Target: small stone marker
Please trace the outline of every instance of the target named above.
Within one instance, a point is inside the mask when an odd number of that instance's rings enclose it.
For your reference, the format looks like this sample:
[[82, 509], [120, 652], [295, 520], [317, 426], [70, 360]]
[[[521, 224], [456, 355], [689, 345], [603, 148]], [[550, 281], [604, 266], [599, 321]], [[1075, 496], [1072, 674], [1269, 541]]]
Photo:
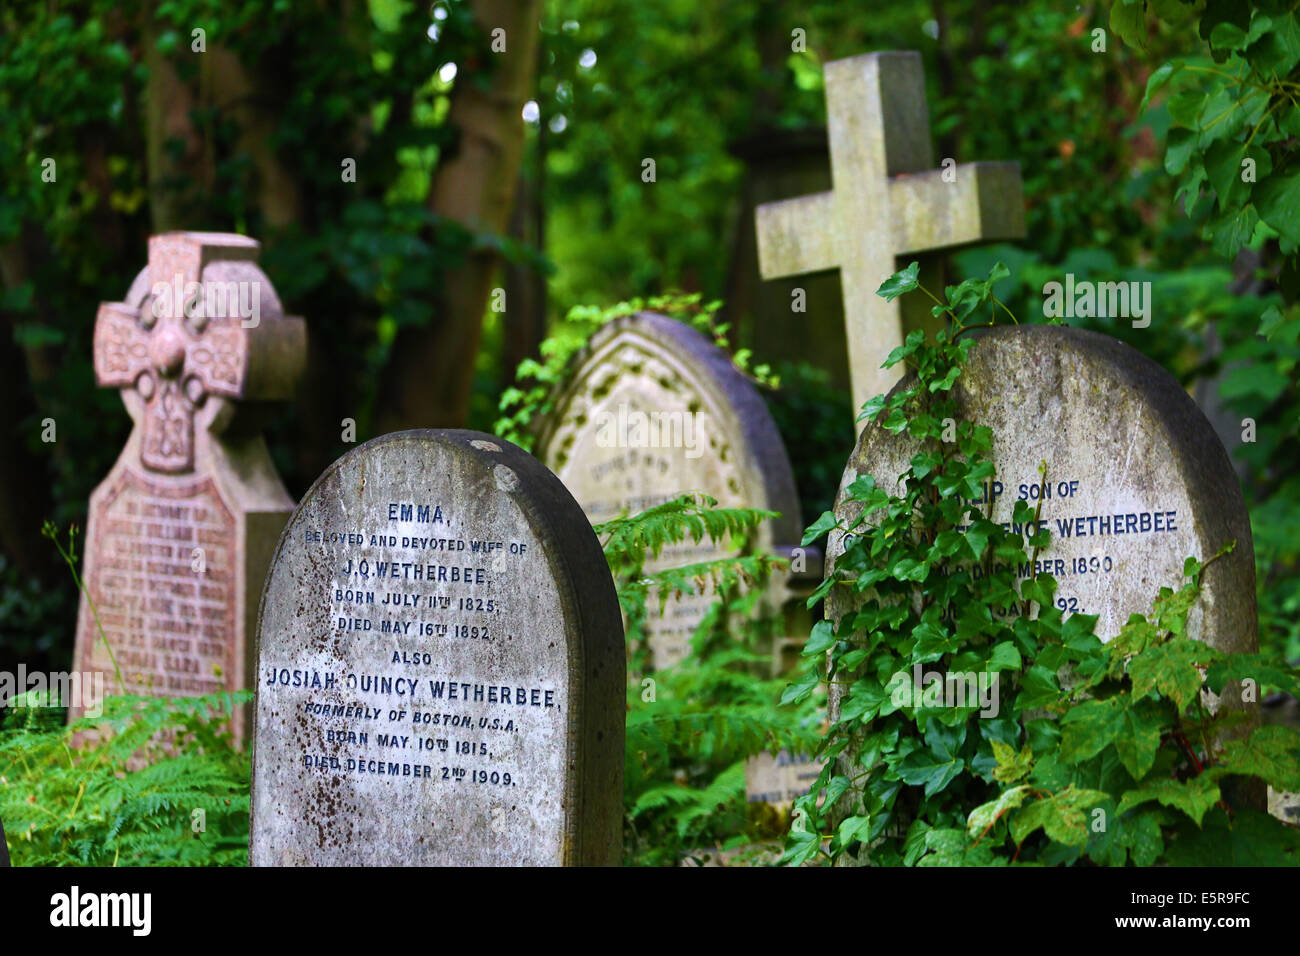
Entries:
[[[778, 511], [782, 517], [762, 524], [754, 543], [756, 552], [776, 552], [787, 558], [801, 537], [801, 516], [792, 472], [781, 438], [761, 396], [725, 353], [692, 327], [662, 315], [644, 312], [609, 323], [597, 333], [575, 362], [576, 368], [540, 434], [539, 455], [571, 491], [593, 524], [642, 511], [688, 493], [706, 493], [724, 507], [752, 507]], [[691, 637], [717, 598], [710, 590], [670, 598], [661, 617], [656, 595], [649, 598], [646, 633], [655, 669], [671, 667], [689, 654]], [[719, 559], [737, 553], [706, 539], [669, 546], [645, 566], [650, 571]], [[785, 582], [774, 580], [768, 613], [786, 602]], [[820, 577], [820, 555], [813, 554], [814, 567], [803, 575]]]
[[252, 865], [616, 865], [620, 860], [626, 676], [620, 612], [604, 555], [581, 510], [557, 478], [532, 457], [504, 440], [471, 431], [409, 431], [382, 436], [348, 453], [328, 468], [306, 495], [284, 531], [266, 582], [260, 618], [250, 846]]
[[889, 391], [900, 371], [879, 368], [891, 351], [906, 337], [899, 305], [874, 295], [881, 282], [896, 271], [895, 257], [980, 241], [1021, 237], [1025, 230], [1018, 164], [983, 162], [957, 165], [946, 159], [943, 168], [934, 170], [923, 71], [919, 52], [878, 52], [826, 63], [824, 68], [833, 191], [757, 206], [756, 219], [760, 272], [767, 279], [838, 269], [841, 275], [855, 413], [871, 397]]
[[[1236, 548], [1204, 571], [1201, 597], [1188, 618], [1188, 633], [1225, 652], [1254, 652], [1257, 646], [1254, 552], [1251, 530], [1238, 479], [1208, 420], [1171, 375], [1141, 353], [1105, 335], [1067, 327], [1025, 326], [982, 330], [953, 391], [963, 419], [992, 428], [995, 477], [986, 483], [981, 504], [992, 521], [1008, 525], [1016, 500], [1042, 505], [1038, 525], [1051, 533], [1032, 573], [1052, 573], [1059, 583], [1055, 602], [1066, 613], [1097, 614], [1097, 635], [1105, 640], [1115, 637], [1132, 613], [1149, 614], [1160, 587], [1181, 588], [1185, 558], [1192, 555], [1204, 562], [1232, 540]], [[856, 518], [861, 506], [844, 500], [843, 489], [860, 474], [872, 474], [880, 487], [893, 494], [917, 447], [916, 442], [872, 424], [861, 436], [845, 473], [835, 514], [842, 524]], [[832, 592], [827, 615], [836, 619], [847, 610], [843, 597]], [[843, 535], [834, 532], [827, 553], [837, 556], [843, 551]], [[1046, 461], [1046, 488], [1040, 492], [1039, 463]]]
[[[135, 427], [112, 470], [91, 496], [83, 576], [94, 608], [81, 596], [75, 655], [79, 671], [103, 671], [110, 693], [120, 692], [113, 661], [96, 627], [96, 613], [130, 694], [191, 696], [246, 687], [257, 597], [274, 544], [293, 505], [277, 474], [257, 425], [256, 404], [289, 397], [305, 362], [304, 320], [284, 316], [273, 286], [255, 262], [259, 243], [242, 235], [209, 233], [170, 233], [150, 237], [148, 266], [136, 277], [124, 302], [101, 304], [94, 332], [94, 365], [99, 386], [118, 388]], [[243, 713], [235, 713], [234, 732], [243, 734]]]

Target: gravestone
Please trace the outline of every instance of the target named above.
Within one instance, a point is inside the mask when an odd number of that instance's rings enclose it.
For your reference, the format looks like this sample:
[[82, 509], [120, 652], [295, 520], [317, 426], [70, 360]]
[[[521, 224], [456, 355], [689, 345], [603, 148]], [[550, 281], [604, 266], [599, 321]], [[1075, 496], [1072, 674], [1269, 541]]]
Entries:
[[[238, 234], [166, 233], [149, 239], [149, 265], [135, 278], [124, 302], [101, 304], [94, 331], [94, 366], [99, 386], [118, 388], [134, 426], [120, 457], [90, 499], [84, 574], [89, 597], [80, 598], [75, 665], [83, 672], [102, 671], [111, 692], [174, 696], [191, 696], [246, 687], [257, 598], [274, 544], [294, 505], [276, 473], [258, 426], [263, 405], [289, 397], [304, 365], [306, 329], [302, 318], [285, 317], [273, 286], [256, 263], [258, 242]], [[242, 735], [244, 714], [235, 713], [234, 731]]]
[[[822, 573], [820, 553], [811, 549], [794, 550], [802, 533], [802, 519], [791, 467], [780, 436], [760, 394], [723, 351], [690, 326], [656, 313], [640, 313], [605, 325], [576, 359], [569, 386], [559, 398], [540, 436], [539, 455], [572, 492], [593, 524], [648, 508], [689, 492], [707, 493], [725, 507], [756, 507], [780, 512], [780, 518], [762, 524], [754, 542], [755, 550], [794, 559], [790, 574], [775, 574], [755, 613], [781, 618], [785, 627], [772, 646], [772, 671], [782, 673], [796, 660], [809, 626], [803, 599]], [[656, 595], [649, 598], [645, 630], [655, 668], [676, 666], [689, 652], [691, 638], [717, 598], [714, 591], [670, 597], [661, 617]], [[821, 767], [784, 751], [760, 755], [746, 764], [746, 801], [782, 809], [793, 801], [789, 794], [811, 773], [814, 780]], [[670, 546], [645, 565], [649, 571], [722, 558], [737, 553], [707, 540]]]
[[620, 856], [626, 679], [622, 627], [613, 584], [598, 541], [571, 495], [541, 463], [507, 441], [471, 431], [409, 431], [383, 436], [353, 450], [331, 465], [310, 489], [284, 530], [267, 579], [260, 612], [250, 845], [252, 865], [617, 865]]
[[[1187, 618], [1188, 634], [1224, 652], [1255, 652], [1257, 645], [1254, 553], [1250, 525], [1237, 477], [1208, 420], [1171, 375], [1141, 353], [1105, 335], [1056, 325], [975, 330], [977, 341], [952, 392], [958, 404], [957, 420], [991, 427], [994, 476], [986, 482], [979, 504], [989, 518], [1016, 533], [1030, 533], [1009, 521], [1017, 499], [1041, 506], [1037, 525], [1051, 534], [1031, 573], [1050, 573], [1059, 581], [1055, 601], [1065, 613], [1097, 614], [1096, 634], [1104, 641], [1114, 638], [1133, 613], [1150, 614], [1160, 587], [1181, 588], [1185, 558], [1192, 555], [1204, 562], [1234, 540], [1236, 548], [1204, 570], [1201, 597]], [[845, 470], [835, 511], [839, 524], [847, 526], [861, 513], [861, 504], [845, 498], [845, 488], [860, 475], [869, 474], [890, 494], [899, 493], [899, 478], [921, 446], [905, 433], [895, 436], [874, 422], [865, 429]], [[852, 600], [837, 589], [827, 599], [827, 616], [836, 622], [853, 610]], [[832, 532], [827, 551], [830, 568], [844, 549], [844, 533]], [[1223, 707], [1256, 712], [1231, 690], [1222, 697]], [[829, 688], [832, 720], [838, 712], [840, 687]], [[847, 768], [855, 758], [850, 747], [840, 759]]]
[[[1181, 587], [1185, 557], [1207, 560], [1232, 540], [1236, 548], [1205, 571], [1202, 597], [1188, 618], [1189, 633], [1226, 652], [1254, 651], [1257, 643], [1253, 544], [1241, 490], [1224, 448], [1191, 398], [1164, 369], [1132, 348], [1095, 332], [1052, 325], [982, 329], [954, 391], [962, 419], [992, 428], [995, 477], [985, 484], [983, 505], [992, 521], [1008, 524], [1016, 499], [1036, 506], [1041, 493], [1040, 527], [1050, 530], [1050, 544], [1040, 553], [1036, 570], [1053, 574], [1059, 582], [1056, 601], [1065, 613], [1097, 614], [1097, 634], [1105, 641], [1115, 636], [1132, 613], [1149, 613], [1160, 586]], [[843, 489], [859, 474], [873, 474], [881, 488], [893, 493], [918, 446], [906, 435], [896, 436], [873, 424], [863, 433], [845, 471], [836, 513], [841, 523], [856, 516], [861, 507], [844, 499]], [[838, 598], [828, 603], [828, 612], [836, 617], [846, 609]], [[842, 535], [834, 535], [827, 553], [842, 553]]]
[[0, 867], [10, 867], [10, 858], [2, 821], [0, 821]]
[[[761, 396], [728, 355], [690, 326], [661, 315], [644, 312], [606, 324], [574, 361], [572, 374], [539, 435], [538, 455], [574, 495], [593, 524], [636, 513], [688, 493], [707, 493], [723, 507], [755, 507], [780, 512], [780, 517], [762, 524], [753, 543], [755, 550], [789, 558], [803, 531], [792, 471], [782, 441]], [[670, 597], [660, 618], [657, 597], [651, 594], [645, 629], [655, 669], [673, 666], [688, 654], [692, 635], [717, 598], [713, 591]], [[706, 539], [666, 547], [657, 559], [647, 560], [648, 571], [719, 559], [737, 553]], [[770, 613], [788, 602], [803, 581], [820, 577], [820, 556], [803, 554], [794, 581], [775, 574], [763, 610]], [[778, 643], [773, 655], [778, 660], [784, 648]]]
[[1024, 216], [1019, 169], [1015, 163], [980, 162], [960, 165], [946, 158], [941, 169], [933, 167], [923, 70], [919, 53], [890, 51], [827, 62], [824, 70], [833, 190], [758, 206], [756, 213], [760, 273], [767, 279], [840, 270], [855, 414], [867, 400], [890, 389], [900, 370], [879, 368], [912, 328], [929, 326], [933, 321], [926, 306], [913, 313], [900, 311], [899, 301], [887, 301], [874, 294], [881, 282], [896, 271], [896, 257], [989, 240], [1018, 238], [1024, 234]]

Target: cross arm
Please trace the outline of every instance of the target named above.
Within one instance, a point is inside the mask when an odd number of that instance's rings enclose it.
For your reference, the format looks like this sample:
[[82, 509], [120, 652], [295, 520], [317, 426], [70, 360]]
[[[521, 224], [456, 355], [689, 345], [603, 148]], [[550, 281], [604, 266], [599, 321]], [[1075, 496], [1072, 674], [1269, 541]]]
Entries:
[[1019, 165], [1013, 162], [976, 162], [955, 166], [955, 182], [943, 182], [944, 169], [891, 177], [889, 184], [889, 203], [892, 221], [894, 249], [898, 255], [991, 240], [1020, 238], [1025, 234], [1024, 207]]
[[755, 212], [760, 274], [765, 280], [837, 269], [834, 197], [830, 191], [802, 197], [759, 205]]
[[140, 373], [151, 368], [147, 346], [147, 335], [138, 326], [138, 310], [124, 303], [101, 303], [95, 322], [93, 360], [97, 384], [101, 387], [130, 387]]

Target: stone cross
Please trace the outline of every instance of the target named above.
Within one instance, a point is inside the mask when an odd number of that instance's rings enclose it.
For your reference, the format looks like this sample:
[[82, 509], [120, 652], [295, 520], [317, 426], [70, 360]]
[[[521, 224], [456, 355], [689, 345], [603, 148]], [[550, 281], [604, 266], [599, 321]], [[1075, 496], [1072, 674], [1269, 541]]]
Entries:
[[921, 57], [917, 52], [881, 52], [828, 62], [824, 69], [833, 191], [758, 206], [756, 213], [760, 273], [767, 279], [839, 269], [844, 301], [855, 412], [871, 397], [887, 392], [900, 375], [900, 366], [886, 371], [879, 366], [906, 335], [897, 301], [888, 302], [874, 294], [882, 281], [896, 270], [896, 257], [986, 240], [1015, 238], [1024, 235], [1023, 204], [1018, 164], [983, 162], [956, 165], [946, 159], [942, 170], [933, 168]]
[[281, 527], [294, 505], [275, 472], [256, 423], [259, 404], [290, 396], [306, 360], [304, 320], [285, 316], [272, 285], [256, 263], [258, 242], [240, 235], [178, 232], [150, 237], [148, 266], [140, 272], [123, 302], [101, 304], [94, 329], [94, 366], [99, 386], [117, 388], [136, 426], [112, 471], [91, 497], [84, 576], [89, 595], [80, 602], [76, 657], [79, 669], [105, 672], [110, 691], [184, 696], [245, 687], [245, 656], [263, 573]]

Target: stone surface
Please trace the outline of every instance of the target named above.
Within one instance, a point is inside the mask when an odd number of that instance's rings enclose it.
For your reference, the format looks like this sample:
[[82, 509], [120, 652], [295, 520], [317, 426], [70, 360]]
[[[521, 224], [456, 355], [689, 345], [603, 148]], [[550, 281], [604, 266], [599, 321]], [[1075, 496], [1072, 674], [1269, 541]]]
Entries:
[[[649, 508], [687, 493], [707, 493], [725, 507], [753, 507], [779, 511], [782, 517], [763, 524], [754, 543], [755, 551], [779, 552], [785, 557], [800, 540], [802, 524], [791, 468], [781, 439], [760, 395], [723, 352], [690, 326], [658, 314], [640, 313], [605, 325], [575, 360], [575, 369], [539, 437], [538, 454], [571, 491], [593, 524]], [[670, 667], [688, 654], [691, 636], [716, 598], [713, 592], [670, 598], [662, 618], [652, 595], [646, 630], [655, 668]], [[652, 570], [712, 560], [736, 553], [705, 541], [670, 546], [645, 566]], [[775, 575], [764, 611], [778, 609], [791, 597], [790, 580]], [[805, 576], [820, 577], [820, 561], [816, 555]]]
[[[91, 496], [83, 574], [93, 607], [81, 596], [75, 658], [79, 671], [103, 671], [109, 692], [188, 696], [246, 687], [256, 603], [272, 548], [293, 505], [276, 472], [258, 428], [260, 406], [290, 396], [305, 362], [306, 332], [303, 319], [284, 316], [273, 286], [255, 261], [259, 244], [243, 235], [171, 232], [149, 239], [149, 264], [135, 279], [124, 302], [101, 304], [94, 333], [94, 363], [98, 385], [119, 388], [135, 427], [112, 470]], [[235, 733], [243, 733], [243, 714], [235, 714]], [[114, 656], [126, 687], [116, 680]], [[112, 654], [96, 628], [96, 614]]]
[[[1097, 634], [1105, 641], [1115, 636], [1132, 613], [1149, 613], [1160, 586], [1181, 587], [1185, 557], [1207, 560], [1232, 540], [1236, 548], [1205, 571], [1202, 597], [1188, 618], [1189, 634], [1227, 652], [1251, 652], [1257, 648], [1254, 554], [1250, 526], [1240, 488], [1227, 454], [1194, 402], [1167, 372], [1137, 351], [1102, 334], [1064, 327], [1030, 326], [982, 331], [955, 388], [962, 419], [992, 428], [995, 477], [986, 487], [994, 522], [1008, 522], [1018, 497], [1036, 505], [1039, 463], [1045, 461], [1048, 490], [1039, 516], [1052, 538], [1039, 557], [1041, 569], [1058, 578], [1057, 604], [1065, 611], [1098, 615]], [[872, 425], [863, 433], [845, 471], [836, 512], [843, 524], [860, 510], [843, 498], [843, 489], [859, 474], [873, 474], [880, 486], [893, 493], [917, 448], [915, 441]], [[831, 559], [843, 550], [842, 535], [834, 535], [827, 548]], [[827, 612], [836, 618], [844, 609], [841, 598], [831, 598]]]
[[929, 324], [928, 310], [904, 317], [898, 301], [888, 302], [874, 294], [882, 281], [897, 269], [896, 257], [987, 240], [1018, 238], [1025, 233], [1019, 167], [1013, 163], [944, 164], [949, 168], [934, 169], [921, 58], [918, 53], [888, 51], [831, 61], [824, 67], [833, 190], [759, 206], [756, 212], [760, 272], [767, 279], [839, 269], [845, 308], [854, 409], [887, 390], [897, 381], [898, 369], [880, 369], [887, 355], [903, 342], [912, 322]]
[[786, 808], [792, 805], [795, 799], [806, 794], [821, 772], [822, 763], [784, 749], [775, 754], [765, 753], [748, 761], [745, 766], [746, 798], [747, 803], [764, 803], [776, 807]]
[[505, 865], [618, 864], [621, 844], [625, 692], [624, 642], [616, 595], [597, 539], [572, 496], [541, 463], [506, 441], [470, 431], [411, 431], [382, 436], [348, 453], [323, 472], [285, 528], [267, 580], [260, 613], [250, 846], [253, 865]]

